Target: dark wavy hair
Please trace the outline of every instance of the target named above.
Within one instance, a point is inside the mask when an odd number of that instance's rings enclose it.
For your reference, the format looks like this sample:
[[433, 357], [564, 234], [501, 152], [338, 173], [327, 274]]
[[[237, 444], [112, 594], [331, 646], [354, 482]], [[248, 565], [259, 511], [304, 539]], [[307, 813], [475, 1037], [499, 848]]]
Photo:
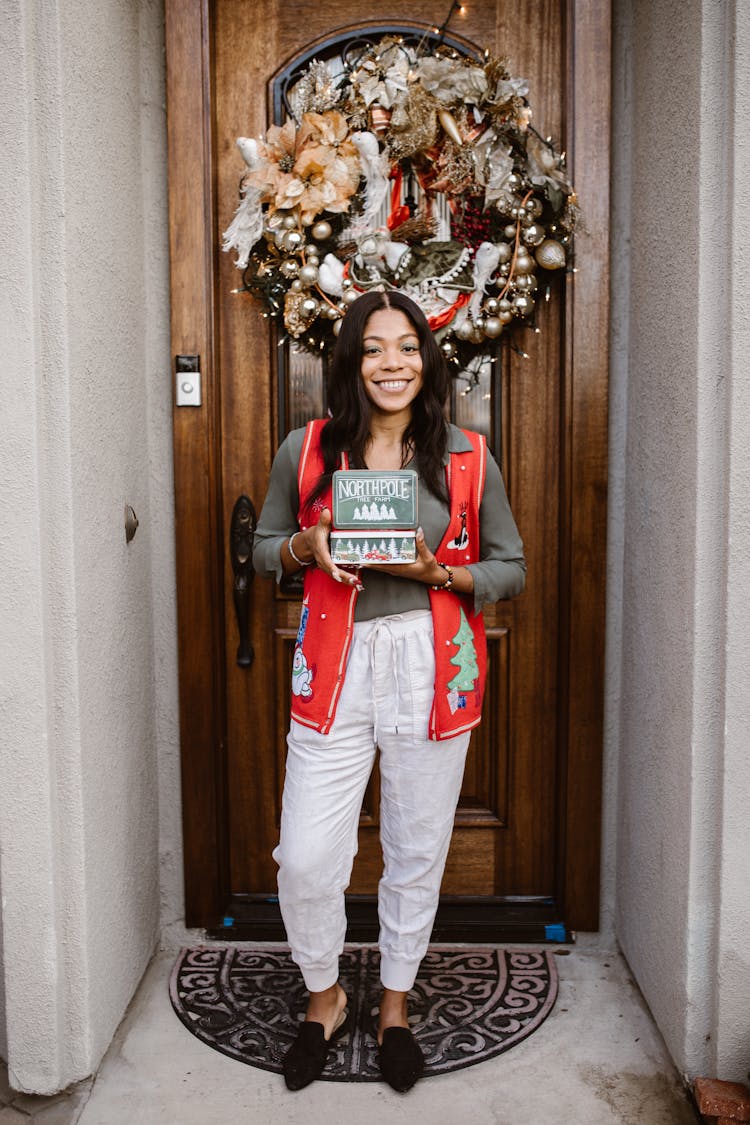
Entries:
[[412, 444], [420, 477], [431, 493], [441, 500], [447, 500], [444, 473], [447, 432], [444, 410], [448, 395], [450, 378], [445, 360], [422, 311], [409, 297], [397, 291], [369, 291], [353, 302], [341, 322], [341, 329], [334, 348], [328, 382], [328, 402], [331, 416], [320, 436], [325, 469], [307, 501], [308, 506], [328, 488], [333, 471], [340, 466], [340, 451], [349, 450], [351, 468], [365, 468], [365, 452], [370, 436], [371, 404], [360, 376], [365, 329], [372, 314], [382, 309], [397, 309], [403, 312], [411, 323], [418, 338], [422, 365], [422, 388], [412, 404], [412, 419], [402, 438], [404, 457]]

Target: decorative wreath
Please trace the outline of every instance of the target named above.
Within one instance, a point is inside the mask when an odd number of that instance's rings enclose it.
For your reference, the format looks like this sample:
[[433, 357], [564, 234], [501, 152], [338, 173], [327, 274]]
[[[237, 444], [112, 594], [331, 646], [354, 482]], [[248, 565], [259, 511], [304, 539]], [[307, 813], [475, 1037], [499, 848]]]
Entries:
[[441, 42], [410, 44], [399, 36], [388, 36], [353, 56], [345, 51], [340, 74], [323, 60], [314, 59], [288, 93], [289, 120], [269, 128], [265, 139], [240, 138], [237, 142], [247, 167], [241, 183], [241, 203], [225, 235], [224, 250], [236, 249], [245, 290], [262, 298], [269, 316], [282, 319], [288, 336], [318, 353], [332, 344], [347, 306], [370, 288], [399, 288], [420, 304], [449, 361], [465, 372], [496, 350], [498, 338], [517, 326], [532, 324], [540, 288], [549, 300], [551, 273], [569, 268], [577, 210], [575, 194], [566, 174], [564, 155], [532, 128], [527, 81], [510, 76], [505, 59], [463, 57]]

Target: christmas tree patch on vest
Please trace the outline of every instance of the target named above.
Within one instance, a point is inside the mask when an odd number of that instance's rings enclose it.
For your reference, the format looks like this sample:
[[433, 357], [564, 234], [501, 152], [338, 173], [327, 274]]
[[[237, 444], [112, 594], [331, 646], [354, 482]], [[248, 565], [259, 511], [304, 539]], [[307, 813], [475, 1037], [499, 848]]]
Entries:
[[462, 608], [460, 608], [460, 623], [458, 631], [451, 642], [458, 647], [458, 652], [450, 659], [450, 663], [458, 669], [457, 673], [448, 683], [448, 703], [452, 714], [461, 709], [465, 709], [467, 705], [467, 695], [475, 690], [476, 682], [479, 676], [479, 670], [473, 632]]

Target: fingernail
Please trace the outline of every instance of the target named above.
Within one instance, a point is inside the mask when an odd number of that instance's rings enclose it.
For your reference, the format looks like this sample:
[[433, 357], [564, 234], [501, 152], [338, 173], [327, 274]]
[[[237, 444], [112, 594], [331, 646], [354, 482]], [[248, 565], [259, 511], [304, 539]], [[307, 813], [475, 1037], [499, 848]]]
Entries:
[[420, 525], [417, 529], [417, 533], [416, 531], [417, 536], [422, 537], [425, 535], [421, 526]]

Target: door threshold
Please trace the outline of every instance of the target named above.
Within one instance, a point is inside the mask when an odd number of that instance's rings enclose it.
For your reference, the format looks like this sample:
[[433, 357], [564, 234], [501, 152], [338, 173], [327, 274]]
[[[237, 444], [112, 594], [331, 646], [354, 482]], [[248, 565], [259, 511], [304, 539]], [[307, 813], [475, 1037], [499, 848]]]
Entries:
[[[432, 943], [514, 943], [527, 944], [572, 942], [576, 936], [566, 926], [557, 903], [552, 899], [535, 896], [462, 897], [444, 896], [440, 902], [431, 938]], [[260, 895], [236, 897], [229, 902], [223, 918], [215, 926], [207, 928], [207, 934], [212, 940], [237, 941], [285, 941], [286, 937], [277, 897]], [[377, 942], [379, 929], [376, 896], [347, 896], [347, 942], [362, 943]]]

